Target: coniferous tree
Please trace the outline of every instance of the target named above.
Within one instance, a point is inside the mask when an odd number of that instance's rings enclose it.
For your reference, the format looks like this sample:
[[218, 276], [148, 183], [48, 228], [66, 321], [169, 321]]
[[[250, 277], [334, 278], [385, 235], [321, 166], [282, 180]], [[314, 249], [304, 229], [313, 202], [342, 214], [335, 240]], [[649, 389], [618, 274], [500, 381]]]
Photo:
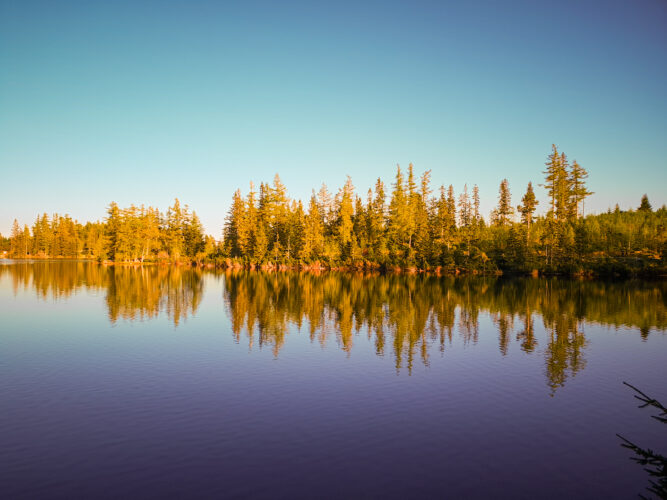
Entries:
[[85, 227], [85, 231], [86, 235], [85, 240], [85, 251], [87, 256], [95, 258], [101, 261], [108, 258], [107, 252], [108, 250], [108, 242], [106, 236], [105, 237], [106, 224], [99, 222], [87, 223]]
[[116, 260], [116, 255], [118, 251], [119, 241], [119, 234], [121, 221], [120, 210], [118, 206], [115, 202], [111, 202], [107, 210], [106, 227], [106, 237], [108, 244], [107, 254], [110, 259], [114, 261]]
[[556, 186], [556, 219], [563, 222], [571, 218], [571, 208], [572, 191], [571, 180], [569, 174], [569, 163], [567, 157], [564, 152], [561, 152], [559, 168], [559, 173]]
[[468, 192], [467, 183], [459, 197], [459, 227], [464, 228], [469, 228], [472, 223], [472, 209], [470, 199]]
[[471, 247], [473, 236], [472, 218], [473, 212], [468, 190], [467, 183], [459, 197], [459, 234], [461, 239], [465, 244], [465, 248], [464, 255], [466, 256], [465, 261], [466, 266], [470, 267]]
[[387, 226], [388, 238], [391, 246], [390, 251], [400, 258], [401, 258], [407, 245], [407, 234], [409, 226], [408, 201], [408, 197], [405, 191], [403, 176], [399, 165], [397, 165], [397, 171], [389, 205], [389, 214]]
[[440, 190], [440, 196], [435, 204], [434, 215], [432, 221], [432, 228], [431, 232], [440, 249], [439, 254], [441, 254], [445, 246], [449, 247], [450, 241], [449, 234], [451, 229], [448, 218], [448, 208], [444, 185], [441, 185]]
[[49, 256], [51, 250], [50, 245], [51, 235], [50, 224], [48, 216], [45, 212], [41, 217], [37, 216], [32, 230], [33, 236], [33, 243], [32, 254], [34, 255]]
[[456, 206], [454, 190], [453, 186], [450, 184], [448, 188], [447, 195], [447, 220], [450, 231], [453, 235], [457, 227], [456, 222]]
[[200, 254], [203, 252], [205, 245], [205, 239], [202, 225], [198, 217], [193, 210], [189, 217], [185, 219], [183, 231], [183, 240], [185, 255], [190, 258], [200, 261], [203, 256]]
[[414, 236], [416, 229], [416, 217], [419, 206], [420, 198], [414, 178], [413, 164], [411, 162], [408, 167], [408, 177], [406, 187], [406, 200], [407, 204], [406, 209], [406, 225], [405, 230], [407, 241], [407, 246], [410, 251], [412, 250]]
[[431, 192], [430, 185], [430, 181], [431, 171], [429, 170], [422, 174], [420, 181], [420, 188], [419, 192], [415, 194], [413, 203], [414, 207], [414, 249], [415, 255], [421, 267], [427, 267], [433, 253], [430, 225], [431, 214], [430, 211], [430, 196]]
[[115, 258], [116, 261], [133, 261], [139, 258], [140, 250], [140, 245], [137, 237], [139, 229], [137, 209], [133, 204], [129, 208], [121, 209], [116, 241], [117, 243]]
[[173, 260], [178, 261], [183, 253], [184, 249], [184, 240], [183, 236], [184, 222], [187, 212], [182, 209], [180, 205], [180, 201], [176, 198], [173, 206], [168, 208], [166, 216], [164, 232], [165, 246], [170, 256]]
[[141, 262], [152, 256], [154, 251], [159, 248], [160, 232], [160, 212], [156, 209], [149, 206], [147, 210], [142, 206], [140, 210], [140, 227], [138, 235], [140, 242], [141, 255], [140, 258]]
[[304, 235], [300, 258], [308, 262], [312, 262], [320, 259], [324, 248], [324, 227], [316, 195], [313, 192], [304, 222]]
[[246, 232], [246, 208], [240, 190], [236, 190], [233, 195], [231, 205], [225, 221], [224, 232], [224, 242], [225, 254], [233, 258], [243, 256], [247, 248], [247, 242], [248, 236]]
[[253, 261], [258, 264], [264, 263], [267, 256], [269, 243], [266, 235], [266, 231], [264, 223], [262, 220], [259, 220], [256, 228], [254, 237], [253, 254]]
[[637, 211], [610, 210], [605, 214], [580, 218], [583, 201], [590, 194], [585, 186], [586, 172], [576, 161], [570, 167], [566, 156], [554, 147], [547, 163], [546, 180], [551, 205], [546, 218], [534, 217], [537, 201], [531, 182], [517, 209], [521, 216], [521, 225], [513, 223], [508, 181], [501, 182], [498, 206], [493, 212], [493, 227], [486, 227], [479, 213], [479, 190], [474, 186], [471, 199], [466, 185], [457, 206], [452, 185], [434, 198], [430, 190], [430, 170], [422, 174], [420, 187], [416, 185], [412, 165], [405, 182], [399, 166], [387, 211], [383, 182], [378, 178], [374, 192], [369, 189], [366, 202], [355, 196], [350, 177], [332, 202], [325, 185], [317, 196], [313, 193], [306, 213], [300, 201], [288, 200], [285, 187], [277, 175], [272, 185], [261, 183], [257, 204], [252, 184], [246, 200], [236, 191], [225, 223], [223, 243], [219, 247], [211, 237], [205, 237], [196, 213], [176, 200], [163, 217], [157, 209], [132, 206], [121, 209], [113, 202], [108, 207], [106, 221], [82, 225], [68, 215], [38, 216], [31, 229], [15, 223], [11, 237], [0, 242], [11, 250], [11, 256], [78, 257], [110, 258], [118, 262], [171, 258], [176, 261], [202, 262], [203, 258], [216, 259], [223, 255], [238, 259], [235, 264], [287, 264], [324, 262], [333, 267], [341, 265], [444, 267], [451, 270], [457, 266], [472, 269], [503, 269], [572, 272], [584, 269], [612, 269], [616, 272], [629, 273], [639, 265], [652, 270], [665, 265], [667, 207], [653, 212], [646, 195]]
[[588, 177], [588, 172], [575, 160], [570, 168], [569, 177], [570, 198], [569, 211], [569, 219], [579, 219], [580, 211], [579, 206], [582, 206], [581, 212], [583, 215], [583, 205], [586, 198], [594, 193], [590, 191], [586, 188], [586, 180]]
[[552, 145], [552, 153], [548, 156], [548, 160], [545, 164], [547, 168], [544, 172], [545, 178], [545, 182], [542, 186], [546, 188], [549, 197], [551, 210], [550, 210], [551, 217], [558, 218], [560, 206], [564, 204], [563, 196], [564, 196], [563, 190], [567, 173], [563, 161], [563, 157], [559, 153], [556, 145]]
[[652, 207], [650, 203], [646, 194], [644, 194], [641, 199], [640, 205], [637, 210], [643, 212], [652, 212]]
[[511, 203], [511, 196], [509, 188], [509, 184], [507, 179], [502, 179], [499, 189], [499, 197], [498, 206], [496, 212], [496, 225], [502, 226], [506, 226], [510, 224], [514, 212]]
[[23, 257], [27, 257], [29, 254], [31, 246], [31, 237], [30, 230], [27, 224], [25, 224], [23, 230], [19, 247]]
[[287, 221], [284, 229], [285, 251], [285, 256], [288, 262], [294, 258], [298, 258], [301, 252], [301, 248], [303, 244], [305, 216], [303, 209], [302, 202], [292, 201], [286, 212]]
[[[353, 233], [355, 241], [356, 241], [361, 249], [367, 249], [368, 243], [367, 223], [368, 219], [368, 214], [367, 209], [364, 205], [361, 197], [357, 196], [355, 198], [353, 224]], [[369, 190], [367, 194], [367, 207], [370, 208], [372, 204], [372, 192]]]
[[287, 190], [277, 173], [274, 176], [273, 186], [267, 190], [269, 201], [265, 207], [265, 218], [270, 232], [269, 239], [274, 260], [278, 260], [279, 257], [288, 246], [286, 225], [289, 217], [289, 212]]
[[337, 211], [337, 228], [336, 235], [343, 255], [349, 256], [349, 249], [352, 245], [353, 233], [353, 218], [354, 214], [353, 197], [354, 188], [350, 176], [348, 176], [345, 184], [340, 193]]
[[14, 257], [18, 257], [22, 254], [21, 250], [22, 244], [22, 233], [17, 219], [14, 219], [10, 235], [10, 255]]
[[473, 223], [476, 227], [480, 224], [481, 220], [480, 211], [480, 203], [479, 190], [477, 185], [474, 185], [473, 190], [472, 199], [473, 197]]
[[533, 219], [533, 215], [539, 202], [537, 200], [532, 186], [532, 182], [529, 182], [527, 188], [526, 192], [521, 200], [522, 204], [517, 206], [517, 210], [521, 215], [521, 219], [522, 223], [526, 225], [529, 231]]
[[386, 199], [384, 183], [378, 177], [375, 187], [373, 200], [367, 211], [368, 227], [367, 232], [372, 253], [378, 262], [383, 262], [387, 254], [386, 241]]
[[330, 232], [334, 222], [332, 197], [328, 190], [327, 186], [323, 183], [321, 186], [317, 196], [318, 204], [318, 211], [322, 219], [322, 222], [326, 230]]
[[247, 258], [252, 257], [256, 230], [259, 219], [255, 196], [254, 185], [251, 181], [250, 188], [245, 204], [244, 217], [238, 228], [238, 242], [240, 250], [243, 256]]

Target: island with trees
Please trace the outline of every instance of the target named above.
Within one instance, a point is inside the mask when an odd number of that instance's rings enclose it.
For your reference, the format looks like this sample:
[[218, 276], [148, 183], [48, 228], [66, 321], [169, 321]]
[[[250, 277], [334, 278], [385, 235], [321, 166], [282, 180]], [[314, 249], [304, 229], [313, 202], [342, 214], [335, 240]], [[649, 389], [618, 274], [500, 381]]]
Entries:
[[364, 199], [356, 193], [350, 177], [335, 195], [324, 184], [306, 203], [288, 198], [287, 190], [277, 173], [272, 183], [261, 183], [258, 190], [252, 185], [245, 196], [237, 189], [228, 211], [221, 241], [206, 235], [196, 213], [177, 201], [163, 213], [154, 207], [134, 206], [122, 208], [112, 201], [104, 221], [81, 223], [66, 215], [39, 215], [31, 226], [14, 221], [10, 237], [0, 237], [0, 253], [12, 258], [86, 258], [108, 263], [173, 263], [256, 269], [332, 269], [453, 273], [505, 273], [664, 277], [667, 273], [665, 254], [667, 247], [667, 207], [654, 210], [645, 194], [636, 209], [622, 210], [618, 207], [605, 213], [584, 215], [585, 201], [592, 194], [585, 185], [589, 173], [576, 161], [571, 161], [554, 145], [547, 159], [542, 186], [549, 196], [545, 214], [536, 216], [538, 204], [533, 183], [528, 183], [518, 205], [513, 204], [508, 179], [500, 182], [497, 205], [486, 221], [481, 214], [479, 188], [464, 186], [457, 196], [452, 185], [433, 190], [430, 181], [431, 171], [425, 171], [417, 180], [411, 163], [405, 173], [398, 165], [390, 191], [380, 178]]

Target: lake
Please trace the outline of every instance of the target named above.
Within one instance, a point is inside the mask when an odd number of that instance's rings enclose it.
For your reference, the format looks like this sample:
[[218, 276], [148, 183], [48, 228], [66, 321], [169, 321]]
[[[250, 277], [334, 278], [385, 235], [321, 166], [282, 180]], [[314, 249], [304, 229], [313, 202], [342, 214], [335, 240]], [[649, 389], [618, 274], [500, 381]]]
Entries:
[[656, 412], [640, 409], [625, 381], [667, 404], [667, 282], [608, 282], [559, 279], [291, 273], [229, 272], [163, 267], [107, 267], [87, 262], [1, 262], [0, 267], [0, 477], [4, 498], [206, 497], [303, 498], [491, 498], [634, 498], [648, 486], [648, 475], [631, 459], [631, 451], [621, 447], [617, 433], [646, 448], [667, 452], [665, 426], [649, 417]]

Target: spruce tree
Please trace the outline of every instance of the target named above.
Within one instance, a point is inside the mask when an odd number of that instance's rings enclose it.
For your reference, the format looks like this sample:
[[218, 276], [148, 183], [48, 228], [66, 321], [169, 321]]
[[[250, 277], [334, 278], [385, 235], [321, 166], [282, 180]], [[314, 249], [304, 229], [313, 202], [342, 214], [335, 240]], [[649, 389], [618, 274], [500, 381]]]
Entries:
[[411, 249], [413, 245], [413, 241], [416, 229], [416, 218], [419, 207], [420, 198], [414, 178], [413, 164], [411, 162], [408, 167], [408, 177], [406, 189], [407, 202], [406, 221], [405, 234], [406, 232], [407, 244], [408, 248]]
[[142, 206], [140, 211], [141, 223], [141, 228], [139, 233], [139, 237], [141, 249], [141, 254], [140, 258], [142, 262], [148, 257], [152, 256], [154, 250], [158, 248], [160, 236], [160, 214], [157, 208], [149, 207], [146, 209]]
[[245, 204], [242, 198], [240, 190], [237, 189], [234, 193], [232, 199], [232, 203], [225, 221], [224, 232], [224, 242], [225, 254], [233, 258], [243, 256], [248, 247], [248, 240], [249, 238], [248, 229], [245, 225], [246, 221]]
[[529, 182], [527, 188], [526, 192], [521, 200], [522, 204], [517, 207], [518, 212], [521, 214], [521, 221], [530, 229], [534, 213], [539, 202], [537, 200], [532, 186], [532, 182]]
[[552, 152], [549, 156], [545, 164], [547, 168], [544, 172], [545, 178], [545, 182], [541, 186], [547, 190], [550, 202], [550, 213], [552, 217], [557, 218], [563, 182], [566, 172], [562, 163], [562, 157], [554, 143], [552, 146]]
[[571, 210], [572, 189], [571, 182], [568, 172], [569, 172], [569, 163], [564, 152], [561, 153], [556, 186], [556, 219], [560, 221], [565, 221], [570, 218]]
[[646, 194], [644, 194], [641, 199], [640, 205], [637, 210], [643, 212], [652, 212], [652, 207], [650, 203]]
[[290, 261], [294, 258], [299, 258], [304, 242], [304, 236], [305, 216], [301, 200], [297, 201], [299, 202], [293, 201], [288, 212], [288, 219], [286, 229], [286, 239], [287, 237], [286, 254], [287, 260]]
[[185, 255], [192, 259], [200, 260], [199, 255], [204, 250], [205, 244], [205, 239], [202, 225], [198, 217], [193, 210], [189, 217], [185, 219], [183, 232], [184, 242], [184, 247]]
[[21, 243], [22, 235], [20, 227], [17, 219], [14, 219], [10, 235], [10, 254], [12, 257], [16, 257], [20, 256], [21, 252]]
[[568, 214], [570, 219], [578, 219], [580, 214], [579, 205], [582, 205], [581, 213], [583, 214], [583, 204], [586, 198], [594, 193], [590, 191], [586, 188], [586, 180], [588, 177], [588, 172], [575, 160], [570, 168], [569, 177], [570, 199]]
[[352, 243], [353, 233], [353, 218], [354, 214], [353, 197], [353, 192], [354, 188], [350, 176], [347, 176], [346, 182], [340, 193], [339, 200], [339, 204], [337, 208], [337, 232], [338, 242], [341, 247], [341, 251], [346, 248]]
[[432, 234], [440, 246], [449, 245], [449, 235], [450, 229], [448, 221], [448, 210], [446, 192], [443, 184], [439, 188], [440, 195], [436, 202], [433, 219], [432, 220]]
[[422, 266], [426, 266], [431, 257], [432, 251], [432, 240], [430, 228], [430, 223], [431, 215], [429, 211], [431, 207], [430, 204], [430, 179], [431, 171], [429, 170], [421, 174], [420, 191], [415, 197], [414, 234], [414, 244], [415, 256], [419, 261]]
[[479, 190], [477, 185], [474, 185], [472, 199], [473, 197], [473, 222], [476, 227], [481, 223], [480, 210], [480, 203]]
[[470, 199], [468, 192], [467, 184], [465, 184], [463, 192], [459, 195], [459, 227], [469, 227], [472, 222], [472, 213]]
[[22, 256], [26, 257], [30, 254], [31, 240], [31, 235], [30, 230], [27, 224], [24, 224], [23, 232], [22, 233], [21, 238], [20, 251], [22, 252]]
[[389, 205], [389, 214], [387, 231], [391, 246], [391, 250], [395, 253], [402, 253], [405, 244], [407, 244], [407, 233], [409, 217], [408, 210], [408, 198], [405, 191], [403, 176], [399, 165], [397, 165], [397, 171]]
[[375, 257], [376, 261], [380, 262], [384, 259], [384, 255], [386, 251], [386, 199], [384, 183], [378, 178], [375, 185], [374, 194], [372, 204], [367, 210], [369, 243], [370, 247], [370, 251]]
[[322, 220], [325, 229], [330, 229], [333, 223], [334, 218], [333, 216], [332, 199], [331, 195], [328, 190], [327, 186], [323, 183], [321, 186], [317, 196], [318, 206], [318, 210]]
[[173, 206], [168, 208], [166, 216], [165, 233], [166, 247], [172, 259], [178, 261], [183, 252], [184, 248], [183, 230], [184, 224], [184, 214], [180, 205], [180, 201], [176, 198]]
[[510, 224], [514, 212], [511, 203], [511, 196], [509, 188], [509, 184], [507, 179], [502, 179], [499, 189], [499, 196], [498, 207], [496, 213], [496, 224], [500, 226], [505, 226]]
[[[105, 253], [111, 260], [115, 261], [117, 252], [118, 252], [120, 224], [121, 224], [120, 210], [118, 206], [115, 202], [111, 202], [107, 210], [106, 227], [106, 239], [108, 247]], [[52, 219], [52, 227], [57, 221], [57, 214]], [[54, 235], [54, 241], [55, 239], [55, 233]]]
[[450, 234], [454, 233], [457, 227], [456, 222], [456, 206], [454, 190], [453, 186], [450, 184], [448, 188], [447, 195], [447, 200], [446, 204], [447, 208], [447, 226], [448, 224]]
[[258, 222], [258, 212], [257, 203], [255, 197], [254, 185], [251, 181], [250, 185], [250, 189], [245, 202], [244, 218], [242, 223], [239, 227], [239, 247], [244, 258], [250, 259], [253, 254], [254, 242], [256, 229]]
[[259, 220], [256, 228], [254, 236], [253, 255], [253, 261], [257, 264], [263, 264], [265, 261], [267, 255], [269, 242], [268, 241], [265, 228], [263, 221]]
[[324, 227], [320, 213], [320, 209], [316, 195], [313, 192], [304, 222], [304, 232], [303, 245], [301, 250], [300, 259], [310, 262], [317, 260], [321, 257], [324, 245]]

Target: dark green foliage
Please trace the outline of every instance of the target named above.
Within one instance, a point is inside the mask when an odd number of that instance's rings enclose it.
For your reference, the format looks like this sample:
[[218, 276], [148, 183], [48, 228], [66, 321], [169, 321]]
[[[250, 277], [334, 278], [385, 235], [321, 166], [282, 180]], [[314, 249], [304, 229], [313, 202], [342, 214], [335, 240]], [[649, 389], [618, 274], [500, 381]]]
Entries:
[[646, 194], [644, 194], [641, 199], [640, 206], [638, 207], [638, 211], [652, 212], [652, 207], [650, 203]]

